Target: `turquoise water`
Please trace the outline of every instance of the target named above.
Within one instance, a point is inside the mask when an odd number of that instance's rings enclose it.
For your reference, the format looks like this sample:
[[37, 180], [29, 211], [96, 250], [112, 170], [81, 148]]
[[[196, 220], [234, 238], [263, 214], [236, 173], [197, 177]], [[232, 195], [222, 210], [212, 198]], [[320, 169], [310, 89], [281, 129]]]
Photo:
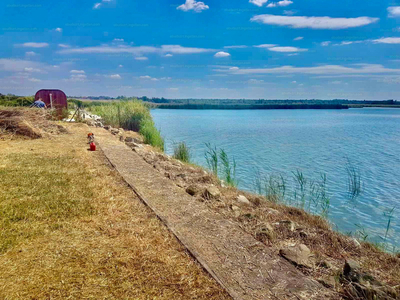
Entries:
[[[172, 155], [174, 142], [185, 141], [192, 151], [193, 162], [206, 167], [205, 152], [205, 143], [210, 143], [224, 149], [230, 156], [234, 156], [237, 163], [237, 177], [239, 181], [239, 188], [255, 192], [254, 182], [257, 172], [264, 174], [281, 174], [288, 179], [288, 185], [293, 185], [293, 171], [301, 170], [309, 180], [320, 178], [320, 173], [327, 173], [327, 191], [330, 198], [329, 220], [337, 230], [346, 233], [363, 229], [368, 235], [368, 239], [377, 242], [383, 242], [388, 220], [387, 212], [395, 207], [386, 241], [393, 246], [400, 247], [400, 109], [371, 108], [342, 110], [160, 110], [151, 110], [156, 124], [166, 141], [166, 152]], [[359, 169], [361, 175], [362, 189], [361, 193], [355, 200], [348, 197], [348, 178], [346, 166], [348, 160]], [[287, 191], [287, 198], [293, 198], [294, 189]]]

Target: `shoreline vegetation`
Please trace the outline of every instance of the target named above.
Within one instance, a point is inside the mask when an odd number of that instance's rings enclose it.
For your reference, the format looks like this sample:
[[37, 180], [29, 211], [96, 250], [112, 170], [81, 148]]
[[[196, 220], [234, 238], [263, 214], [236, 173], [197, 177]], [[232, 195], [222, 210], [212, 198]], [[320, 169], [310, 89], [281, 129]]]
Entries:
[[[256, 170], [253, 193], [257, 194], [272, 202], [298, 208], [328, 220], [331, 203], [331, 196], [328, 190], [327, 179], [328, 174], [322, 173], [312, 177], [308, 177], [300, 170], [291, 171], [291, 178], [285, 177], [281, 174], [266, 174], [261, 170]], [[116, 102], [83, 102], [75, 100], [69, 102], [81, 105], [93, 113], [102, 117], [105, 124], [115, 127], [138, 132], [144, 137], [144, 142], [164, 152], [164, 141], [160, 131], [155, 126], [150, 113], [151, 106], [147, 103], [135, 99]], [[208, 171], [221, 180], [222, 184], [235, 189], [238, 185], [238, 180], [236, 176], [236, 160], [223, 149], [219, 149], [211, 143], [207, 143], [205, 155]], [[388, 243], [387, 237], [391, 232], [391, 220], [393, 216], [394, 208], [386, 208], [393, 211], [388, 218], [385, 237], [379, 242], [370, 241], [370, 235], [362, 225], [358, 224], [356, 231], [345, 233], [362, 241], [369, 241], [376, 247], [382, 250], [396, 254], [398, 249]], [[356, 201], [363, 189], [362, 184], [362, 178], [360, 170], [348, 159], [344, 169], [343, 177], [347, 178], [349, 200]], [[177, 142], [174, 146], [174, 152], [173, 157], [185, 163], [194, 164], [191, 160], [191, 150], [185, 142]]]

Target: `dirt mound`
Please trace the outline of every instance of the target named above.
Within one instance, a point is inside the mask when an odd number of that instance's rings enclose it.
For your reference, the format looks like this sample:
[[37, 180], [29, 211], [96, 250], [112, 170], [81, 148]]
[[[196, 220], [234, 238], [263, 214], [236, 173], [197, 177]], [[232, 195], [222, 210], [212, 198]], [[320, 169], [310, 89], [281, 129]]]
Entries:
[[62, 133], [66, 133], [67, 131], [64, 127], [51, 121], [52, 118], [50, 112], [42, 109], [2, 108], [4, 109], [0, 109], [0, 139], [21, 137], [35, 139]]

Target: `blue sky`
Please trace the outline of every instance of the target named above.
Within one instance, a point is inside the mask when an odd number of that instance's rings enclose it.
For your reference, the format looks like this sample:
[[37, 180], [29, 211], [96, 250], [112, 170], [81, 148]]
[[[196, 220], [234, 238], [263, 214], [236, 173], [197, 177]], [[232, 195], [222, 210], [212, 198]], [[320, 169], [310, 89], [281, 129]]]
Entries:
[[383, 1], [379, 0], [209, 0], [200, 1], [190, 0], [93, 0], [50, 1], [46, 0], [2, 0], [0, 6], [0, 93], [14, 93], [20, 95], [32, 95], [40, 88], [60, 88], [70, 95], [140, 96], [178, 98], [319, 99], [345, 98], [352, 99], [400, 99], [400, 0]]

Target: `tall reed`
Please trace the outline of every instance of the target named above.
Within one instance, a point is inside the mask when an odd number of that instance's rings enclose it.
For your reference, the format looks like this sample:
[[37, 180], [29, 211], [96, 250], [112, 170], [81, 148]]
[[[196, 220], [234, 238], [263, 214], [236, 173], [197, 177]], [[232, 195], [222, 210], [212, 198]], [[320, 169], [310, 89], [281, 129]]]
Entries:
[[156, 128], [151, 116], [149, 108], [139, 100], [131, 100], [129, 101], [125, 101], [106, 103], [99, 104], [95, 103], [89, 105], [88, 109], [93, 113], [101, 116], [105, 124], [115, 127], [121, 127], [128, 130], [132, 130], [138, 132], [143, 135], [145, 143], [149, 144], [164, 151], [164, 140], [161, 136], [160, 131]]
[[360, 169], [354, 166], [352, 162], [351, 162], [349, 158], [347, 158], [346, 170], [348, 178], [348, 192], [349, 198], [353, 199], [357, 198], [360, 194], [362, 190], [361, 176]]
[[226, 152], [222, 149], [221, 148], [219, 155], [221, 162], [223, 177], [227, 185], [235, 187], [238, 183], [236, 177], [236, 162], [234, 158], [233, 158], [231, 162]]
[[212, 147], [210, 143], [207, 143], [205, 144], [207, 149], [205, 153], [205, 157], [207, 164], [209, 168], [215, 176], [218, 176], [218, 152], [216, 146]]

